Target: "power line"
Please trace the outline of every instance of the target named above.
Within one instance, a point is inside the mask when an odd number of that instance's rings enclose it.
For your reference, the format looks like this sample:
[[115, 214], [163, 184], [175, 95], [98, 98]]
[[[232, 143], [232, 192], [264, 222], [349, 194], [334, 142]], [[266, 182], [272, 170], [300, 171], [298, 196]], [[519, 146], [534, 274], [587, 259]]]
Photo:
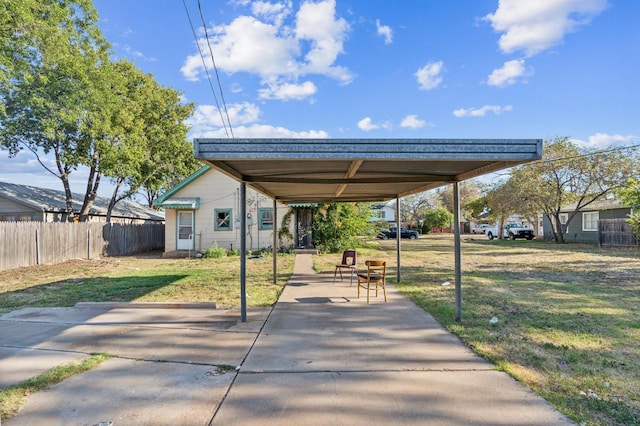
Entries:
[[558, 158], [547, 159], [543, 160], [538, 160], [548, 163], [560, 161], [564, 161], [583, 158], [587, 158], [593, 156], [610, 153], [613, 152], [639, 148], [640, 144], [625, 146], [622, 147], [612, 148], [608, 150], [602, 150], [590, 152], [573, 156]]
[[194, 38], [200, 56], [202, 61], [206, 76], [218, 110], [227, 138], [229, 138], [229, 130], [227, 129], [227, 125], [222, 114], [222, 110], [220, 107], [217, 96], [210, 77], [204, 56], [200, 47], [193, 23], [191, 19], [190, 14], [188, 8], [186, 4], [186, 0], [182, 0]]
[[222, 88], [220, 81], [218, 70], [216, 65], [212, 48], [210, 42], [207, 28], [205, 20], [203, 14], [200, 0], [198, 0], [198, 5], [199, 11], [205, 34], [205, 36], [210, 53], [215, 74], [225, 113], [227, 117], [227, 121], [232, 138], [235, 138], [233, 132], [228, 112], [227, 107]]

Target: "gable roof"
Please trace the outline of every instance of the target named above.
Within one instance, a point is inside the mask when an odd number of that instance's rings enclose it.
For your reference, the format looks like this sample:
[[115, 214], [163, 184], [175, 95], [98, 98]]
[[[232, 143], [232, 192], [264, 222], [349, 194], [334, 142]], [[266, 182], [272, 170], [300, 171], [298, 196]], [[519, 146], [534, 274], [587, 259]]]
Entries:
[[[167, 205], [167, 202], [179, 192], [186, 187], [206, 173], [212, 168], [206, 165], [201, 168], [189, 176], [181, 182], [169, 190], [161, 196], [155, 200], [153, 204], [156, 206], [162, 206], [166, 208], [178, 208], [172, 206], [179, 204], [179, 203], [170, 202], [171, 206]], [[196, 208], [195, 206], [192, 208]]]
[[[24, 205], [33, 209], [56, 213], [62, 213], [66, 212], [66, 199], [63, 191], [42, 188], [5, 182], [0, 182], [0, 197], [4, 197], [20, 204]], [[122, 200], [117, 203], [112, 212], [113, 217], [160, 221], [164, 221], [164, 214], [130, 200]], [[98, 196], [94, 201], [93, 207], [90, 211], [90, 215], [99, 216], [106, 216], [110, 199]], [[76, 193], [72, 193], [73, 198], [72, 203], [74, 211], [79, 211], [82, 206], [82, 202], [84, 195]]]

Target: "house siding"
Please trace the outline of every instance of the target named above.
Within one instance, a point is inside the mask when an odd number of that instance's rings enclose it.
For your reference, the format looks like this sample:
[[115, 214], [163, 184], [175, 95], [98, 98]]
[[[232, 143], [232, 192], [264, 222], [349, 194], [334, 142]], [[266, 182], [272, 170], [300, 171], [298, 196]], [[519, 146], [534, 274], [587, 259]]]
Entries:
[[[631, 208], [613, 208], [615, 209], [589, 210], [579, 211], [570, 222], [565, 235], [565, 241], [568, 242], [594, 243], [598, 243], [598, 234], [597, 230], [593, 231], [583, 231], [583, 213], [598, 212], [599, 214], [599, 219], [609, 219], [626, 218], [631, 211]], [[543, 219], [544, 239], [547, 240], [552, 240], [551, 226], [546, 215]]]
[[[239, 216], [240, 208], [239, 183], [214, 169], [211, 169], [171, 195], [182, 198], [200, 198], [200, 207], [194, 210], [194, 250], [203, 251], [214, 245], [228, 249], [240, 249], [240, 235]], [[247, 220], [247, 250], [254, 250], [266, 248], [272, 246], [274, 229], [259, 229], [260, 210], [273, 208], [273, 201], [265, 196], [247, 188], [246, 196], [247, 200], [247, 215], [251, 215]], [[177, 243], [177, 210], [168, 208], [165, 212], [166, 235], [165, 252], [176, 251]], [[232, 221], [230, 230], [217, 231], [215, 224], [215, 210], [232, 209]], [[286, 205], [278, 204], [276, 224], [278, 228], [283, 217], [289, 209]]]
[[4, 197], [0, 197], [0, 220], [3, 220], [4, 215], [10, 215], [18, 217], [20, 215], [29, 215], [31, 221], [43, 221], [43, 216], [42, 211], [33, 208], [20, 203], [17, 203], [11, 200]]

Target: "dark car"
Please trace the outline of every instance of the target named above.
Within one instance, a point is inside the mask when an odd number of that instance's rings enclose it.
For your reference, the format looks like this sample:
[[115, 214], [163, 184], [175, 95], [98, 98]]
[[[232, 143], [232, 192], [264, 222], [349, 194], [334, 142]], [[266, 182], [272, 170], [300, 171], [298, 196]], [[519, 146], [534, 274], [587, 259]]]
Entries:
[[[397, 230], [394, 226], [388, 230], [379, 230], [377, 237], [379, 239], [393, 239], [397, 238]], [[410, 230], [402, 227], [401, 226], [400, 231], [401, 238], [412, 239], [417, 239], [419, 236], [418, 232], [414, 230]]]

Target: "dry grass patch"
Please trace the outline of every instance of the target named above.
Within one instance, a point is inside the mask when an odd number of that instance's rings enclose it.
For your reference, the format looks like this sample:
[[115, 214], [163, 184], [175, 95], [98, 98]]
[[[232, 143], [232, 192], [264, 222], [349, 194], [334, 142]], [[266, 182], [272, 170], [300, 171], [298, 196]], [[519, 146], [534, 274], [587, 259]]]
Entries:
[[[60, 264], [23, 268], [0, 272], [0, 314], [25, 307], [73, 306], [76, 302], [116, 302], [137, 301], [160, 302], [216, 302], [219, 307], [239, 307], [239, 256], [234, 256], [218, 259], [162, 259], [159, 253], [147, 256], [125, 257], [112, 257], [99, 260], [76, 260]], [[292, 272], [295, 257], [291, 255], [278, 255], [278, 281], [273, 285], [272, 271], [273, 259], [269, 256], [247, 260], [247, 302], [250, 307], [269, 306], [275, 303]]]

